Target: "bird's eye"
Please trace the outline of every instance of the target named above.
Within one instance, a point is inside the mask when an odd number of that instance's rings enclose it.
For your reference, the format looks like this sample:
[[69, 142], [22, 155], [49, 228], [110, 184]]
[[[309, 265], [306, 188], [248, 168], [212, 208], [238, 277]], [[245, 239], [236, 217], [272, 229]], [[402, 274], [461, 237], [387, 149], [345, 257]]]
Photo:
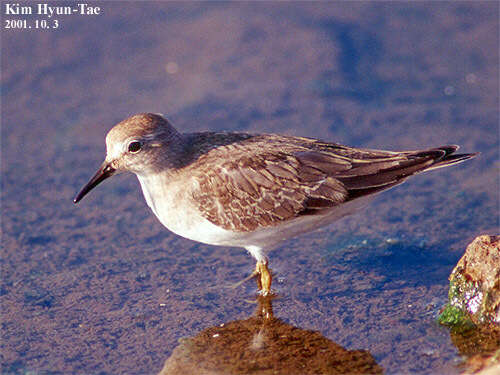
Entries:
[[142, 146], [141, 142], [137, 141], [131, 141], [128, 145], [128, 152], [132, 153], [136, 153], [140, 151], [142, 147]]

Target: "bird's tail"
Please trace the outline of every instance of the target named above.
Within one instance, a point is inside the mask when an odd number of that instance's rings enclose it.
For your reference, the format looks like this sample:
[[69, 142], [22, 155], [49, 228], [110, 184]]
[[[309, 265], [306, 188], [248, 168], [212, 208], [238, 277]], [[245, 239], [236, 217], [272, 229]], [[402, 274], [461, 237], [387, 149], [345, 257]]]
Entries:
[[365, 163], [358, 163], [359, 167], [353, 168], [342, 176], [335, 177], [344, 184], [349, 193], [349, 199], [353, 199], [385, 190], [402, 183], [411, 176], [418, 173], [449, 166], [459, 163], [474, 157], [479, 153], [463, 154], [452, 154], [460, 147], [455, 145], [449, 145], [425, 150], [397, 152], [387, 154], [387, 158], [381, 158]]
[[431, 154], [436, 152], [442, 154], [434, 159], [434, 163], [421, 171], [427, 171], [449, 166], [460, 163], [464, 161], [472, 158], [478, 155], [480, 153], [460, 154], [455, 154], [453, 153], [459, 149], [459, 145], [446, 145], [448, 146], [443, 146], [433, 149], [424, 151], [420, 154], [416, 154], [419, 156], [423, 156]]

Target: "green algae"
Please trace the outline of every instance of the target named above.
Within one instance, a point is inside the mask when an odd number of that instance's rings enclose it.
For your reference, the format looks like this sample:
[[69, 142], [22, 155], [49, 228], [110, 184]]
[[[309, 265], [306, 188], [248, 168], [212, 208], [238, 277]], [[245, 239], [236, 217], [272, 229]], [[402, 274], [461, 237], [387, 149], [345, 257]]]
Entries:
[[486, 301], [486, 297], [482, 291], [480, 283], [468, 279], [464, 276], [462, 267], [458, 267], [452, 274], [450, 278], [450, 284], [448, 296], [448, 303], [440, 314], [438, 318], [439, 323], [450, 326], [459, 331], [464, 331], [475, 327], [476, 323], [485, 323]]
[[461, 309], [457, 307], [450, 304], [447, 304], [443, 310], [438, 317], [438, 322], [441, 324], [452, 327], [452, 328], [456, 333], [457, 331], [462, 332], [467, 331], [476, 328], [474, 324], [467, 313], [466, 313]]

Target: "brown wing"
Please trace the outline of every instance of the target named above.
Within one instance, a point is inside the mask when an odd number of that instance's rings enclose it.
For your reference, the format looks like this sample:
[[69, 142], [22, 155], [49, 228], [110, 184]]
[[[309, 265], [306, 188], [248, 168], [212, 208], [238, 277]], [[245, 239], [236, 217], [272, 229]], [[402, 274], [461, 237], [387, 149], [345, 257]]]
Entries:
[[239, 231], [250, 231], [260, 227], [274, 226], [286, 220], [303, 215], [313, 215], [353, 199], [381, 191], [403, 182], [407, 177], [424, 170], [438, 167], [438, 164], [455, 163], [471, 156], [456, 157], [452, 160], [447, 156], [456, 150], [457, 146], [447, 146], [431, 150], [400, 153], [374, 150], [363, 150], [301, 138], [288, 137], [267, 139], [261, 143], [254, 140], [240, 144], [220, 147], [198, 161], [206, 166], [204, 173], [198, 175], [199, 187], [192, 194], [200, 210], [209, 221], [223, 228]]
[[[308, 210], [322, 209], [340, 204], [347, 198], [347, 192], [340, 182], [333, 178], [329, 178], [325, 172], [300, 163], [297, 158], [291, 155], [254, 155], [254, 157], [241, 157], [237, 161], [222, 163], [217, 165], [199, 177], [199, 187], [193, 194], [193, 198], [206, 218], [213, 223], [226, 229], [241, 231], [250, 231], [260, 227], [272, 226], [291, 218], [296, 217]], [[341, 162], [338, 167], [347, 168], [348, 164]]]

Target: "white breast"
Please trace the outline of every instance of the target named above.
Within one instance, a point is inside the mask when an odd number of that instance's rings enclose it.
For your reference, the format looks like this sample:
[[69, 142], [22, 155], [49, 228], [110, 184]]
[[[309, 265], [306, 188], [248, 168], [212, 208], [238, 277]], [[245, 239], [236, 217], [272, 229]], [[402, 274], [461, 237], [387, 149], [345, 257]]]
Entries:
[[178, 235], [196, 241], [216, 245], [226, 245], [228, 239], [232, 237], [232, 233], [222, 228], [216, 226], [201, 216], [189, 197], [190, 186], [193, 182], [189, 180], [185, 181], [169, 181], [168, 176], [161, 174], [146, 176], [137, 176], [141, 185], [143, 193], [147, 203], [162, 224], [168, 229]]

